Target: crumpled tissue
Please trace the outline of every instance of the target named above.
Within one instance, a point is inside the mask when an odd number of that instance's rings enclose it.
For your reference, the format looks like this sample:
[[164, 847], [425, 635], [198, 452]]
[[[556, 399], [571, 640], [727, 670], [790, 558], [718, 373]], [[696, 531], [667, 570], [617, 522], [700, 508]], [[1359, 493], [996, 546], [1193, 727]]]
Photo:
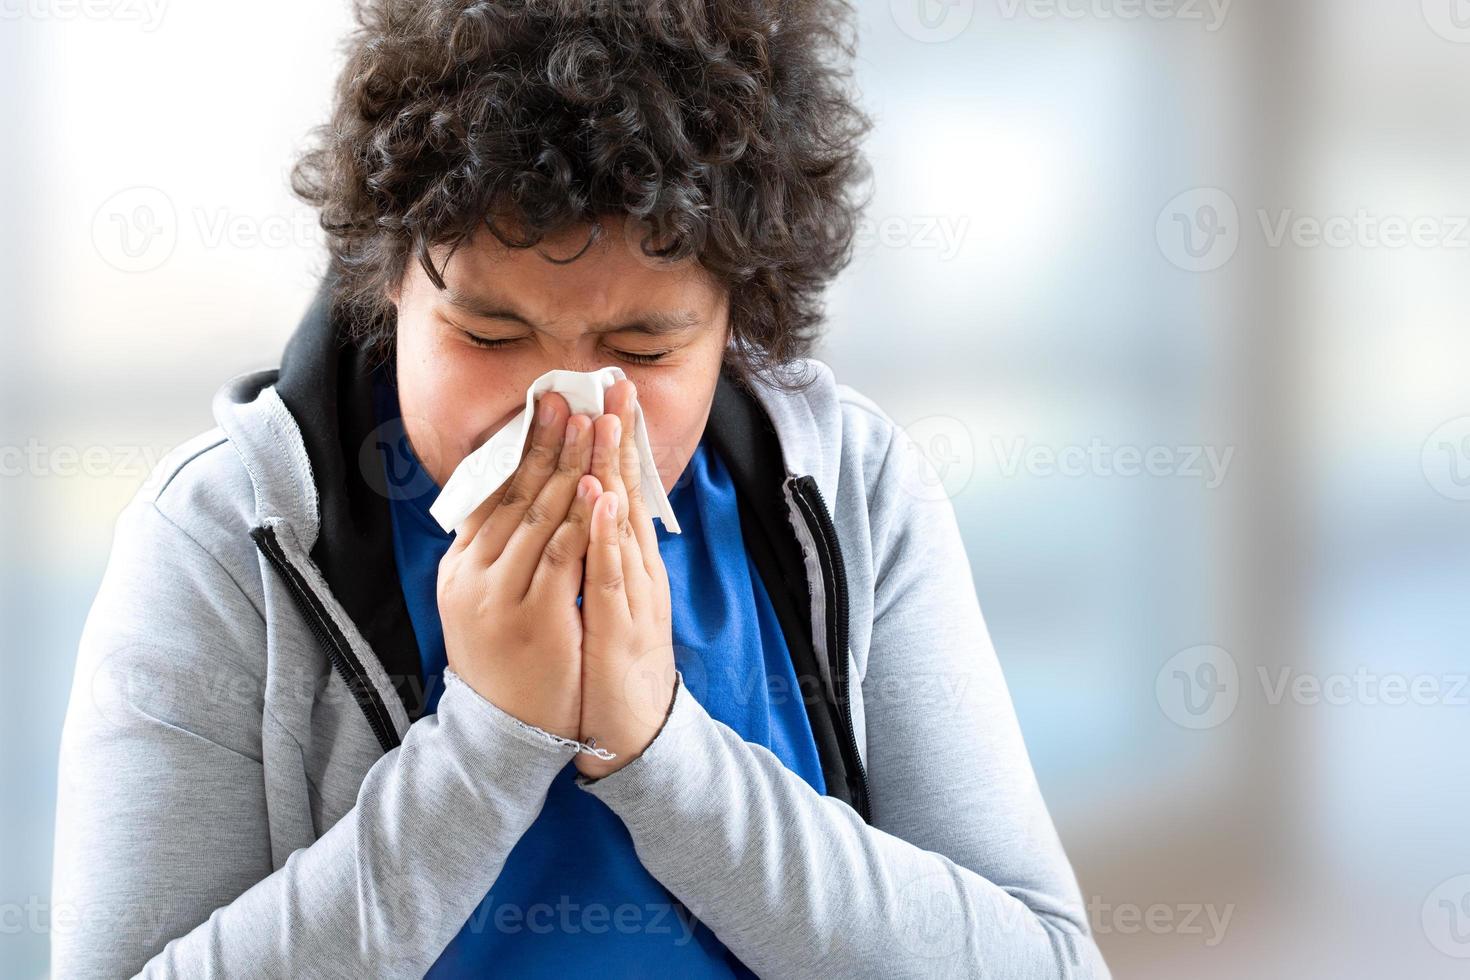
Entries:
[[[525, 408], [485, 443], [465, 458], [454, 471], [430, 509], [430, 513], [446, 531], [454, 531], [514, 473], [520, 462], [526, 437], [533, 420], [540, 395], [553, 391], [565, 396], [572, 414], [585, 414], [594, 419], [604, 413], [604, 395], [614, 382], [627, 376], [619, 367], [608, 366], [592, 372], [552, 370], [537, 378], [527, 391]], [[651, 449], [641, 406], [634, 400], [635, 442], [639, 457], [643, 495], [654, 517], [658, 517], [670, 533], [681, 532], [663, 487]]]

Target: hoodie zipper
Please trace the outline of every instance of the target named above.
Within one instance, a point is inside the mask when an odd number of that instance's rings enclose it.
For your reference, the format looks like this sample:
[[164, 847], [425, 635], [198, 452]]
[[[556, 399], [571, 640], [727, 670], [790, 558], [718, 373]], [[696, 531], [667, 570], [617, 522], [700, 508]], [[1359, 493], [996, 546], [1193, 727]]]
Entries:
[[400, 741], [384, 701], [373, 686], [346, 638], [330, 617], [320, 600], [310, 589], [298, 570], [293, 566], [279, 543], [274, 528], [263, 526], [252, 529], [250, 533], [258, 548], [280, 575], [319, 644], [326, 653], [332, 666], [346, 683], [385, 753], [398, 746]]
[[808, 474], [788, 480], [793, 498], [797, 503], [809, 530], [815, 530], [813, 536], [819, 547], [825, 594], [827, 652], [844, 740], [844, 752], [850, 792], [857, 810], [867, 823], [871, 820], [867, 779], [860, 752], [856, 741], [849, 687], [850, 652], [848, 648], [849, 599], [844, 567], [834, 522], [814, 478]]

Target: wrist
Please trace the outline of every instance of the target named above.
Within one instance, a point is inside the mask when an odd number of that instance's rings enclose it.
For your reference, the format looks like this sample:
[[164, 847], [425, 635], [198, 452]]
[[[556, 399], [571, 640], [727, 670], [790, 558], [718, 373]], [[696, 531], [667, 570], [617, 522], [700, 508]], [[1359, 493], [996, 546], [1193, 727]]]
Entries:
[[476, 717], [485, 721], [494, 729], [538, 749], [552, 761], [562, 764], [576, 752], [579, 744], [576, 740], [525, 722], [488, 699], [451, 667], [446, 667], [443, 677], [445, 689], [439, 705], [442, 714], [445, 701], [457, 702], [462, 701], [471, 706]]
[[[627, 741], [636, 745], [636, 750], [616, 753], [612, 759], [602, 758], [590, 753], [576, 756], [576, 765], [579, 772], [589, 782], [594, 782], [618, 771], [644, 755], [667, 727], [682, 681], [682, 675], [675, 669], [669, 688], [669, 694], [657, 727], [641, 736], [634, 735]], [[597, 738], [594, 734], [584, 744], [594, 748]]]

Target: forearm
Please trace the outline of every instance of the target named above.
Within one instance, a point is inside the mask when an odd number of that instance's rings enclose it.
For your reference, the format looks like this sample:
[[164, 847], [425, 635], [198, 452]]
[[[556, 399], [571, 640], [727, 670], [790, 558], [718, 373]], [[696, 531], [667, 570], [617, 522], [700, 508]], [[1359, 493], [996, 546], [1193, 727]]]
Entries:
[[665, 728], [642, 756], [607, 778], [578, 783], [608, 804], [627, 824], [641, 862], [748, 966], [765, 976], [909, 976], [1102, 977], [1107, 975], [1090, 938], [1078, 930], [1070, 897], [996, 883], [946, 857], [864, 823], [848, 805], [818, 794], [763, 747], [744, 742], [735, 732], [711, 718], [681, 684]]
[[[80, 709], [62, 778], [70, 784], [58, 826], [58, 890], [80, 914], [79, 927], [56, 938], [53, 950], [58, 975], [192, 977], [249, 975], [339, 977], [423, 975], [491, 887], [511, 849], [540, 812], [547, 787], [574, 751], [538, 737], [450, 675], [439, 712], [412, 725], [401, 746], [379, 759], [362, 782], [355, 805], [315, 843], [292, 853], [276, 871], [260, 864], [269, 851], [259, 766], [139, 713], [124, 726], [94, 724]], [[223, 764], [240, 770], [202, 794], [190, 775]], [[199, 921], [221, 891], [255, 875], [259, 880]], [[246, 842], [259, 836], [259, 848], [219, 847], [221, 841]], [[166, 932], [182, 921], [198, 924], [184, 934]], [[151, 759], [146, 776], [130, 759]]]

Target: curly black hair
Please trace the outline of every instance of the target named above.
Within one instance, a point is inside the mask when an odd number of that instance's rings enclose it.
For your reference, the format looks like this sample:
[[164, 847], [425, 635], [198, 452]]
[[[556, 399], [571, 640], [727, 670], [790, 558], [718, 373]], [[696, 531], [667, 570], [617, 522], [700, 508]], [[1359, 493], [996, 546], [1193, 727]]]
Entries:
[[730, 295], [731, 344], [725, 360], [743, 378], [759, 371], [784, 384], [771, 370], [810, 353], [823, 317], [823, 289], [850, 262], [856, 225], [867, 202], [856, 193], [871, 172], [858, 147], [872, 125], [851, 91], [851, 60], [855, 44], [847, 0], [360, 0], [330, 123], [320, 128], [291, 175], [294, 191], [317, 208], [328, 239], [334, 298], [352, 325], [352, 338], [373, 352], [390, 353], [397, 319], [389, 295], [415, 257], [438, 288], [445, 286], [429, 249], [461, 245], [483, 226], [509, 247], [533, 247], [548, 235], [586, 224], [590, 245], [600, 236], [599, 216], [628, 215], [643, 254], [662, 259], [694, 258]]

